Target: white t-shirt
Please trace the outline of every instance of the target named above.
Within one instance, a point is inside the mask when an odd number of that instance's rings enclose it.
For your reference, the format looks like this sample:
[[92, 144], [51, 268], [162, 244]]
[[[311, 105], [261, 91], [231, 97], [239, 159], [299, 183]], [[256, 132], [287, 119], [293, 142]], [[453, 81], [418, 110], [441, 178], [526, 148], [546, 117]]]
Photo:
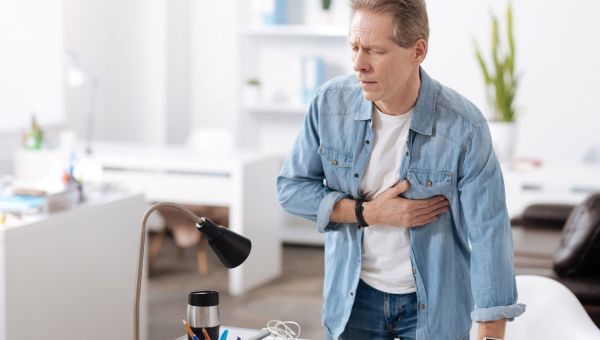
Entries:
[[[416, 291], [410, 258], [408, 230], [405, 228], [386, 225], [372, 225], [364, 229], [362, 245], [361, 279], [376, 289], [387, 293], [400, 294], [408, 294]], [[360, 183], [361, 194], [368, 200], [372, 200], [387, 189], [398, 183], [400, 169], [406, 148], [412, 114], [413, 110], [401, 115], [389, 115], [381, 112], [374, 106], [372, 121], [374, 133], [373, 150], [365, 174]]]

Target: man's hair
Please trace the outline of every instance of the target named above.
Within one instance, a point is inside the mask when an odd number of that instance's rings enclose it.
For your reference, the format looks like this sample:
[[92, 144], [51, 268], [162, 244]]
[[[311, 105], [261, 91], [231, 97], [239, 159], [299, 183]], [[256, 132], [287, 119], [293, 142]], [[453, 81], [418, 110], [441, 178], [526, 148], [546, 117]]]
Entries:
[[400, 47], [407, 48], [413, 46], [417, 40], [422, 39], [428, 42], [429, 34], [429, 29], [428, 18], [425, 0], [350, 0], [351, 12], [353, 16], [359, 10], [365, 10], [377, 13], [389, 13], [393, 15], [394, 19], [394, 29], [391, 35], [392, 40], [396, 42]]

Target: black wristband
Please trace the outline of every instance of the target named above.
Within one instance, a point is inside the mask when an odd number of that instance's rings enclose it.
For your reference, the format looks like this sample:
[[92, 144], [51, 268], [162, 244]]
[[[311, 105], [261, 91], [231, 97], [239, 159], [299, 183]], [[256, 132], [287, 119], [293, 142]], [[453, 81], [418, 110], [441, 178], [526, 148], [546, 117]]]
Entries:
[[355, 212], [356, 218], [358, 222], [358, 227], [360, 228], [364, 228], [370, 226], [366, 222], [363, 216], [363, 200], [359, 198], [355, 200]]

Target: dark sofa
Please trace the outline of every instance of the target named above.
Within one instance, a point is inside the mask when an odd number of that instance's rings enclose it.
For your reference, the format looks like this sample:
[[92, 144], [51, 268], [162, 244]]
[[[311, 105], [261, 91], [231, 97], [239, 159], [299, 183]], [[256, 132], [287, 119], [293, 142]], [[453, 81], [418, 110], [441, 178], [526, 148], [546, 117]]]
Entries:
[[592, 319], [600, 328], [600, 193], [590, 195], [584, 202], [576, 206], [558, 205], [533, 205], [527, 208], [520, 218], [512, 220], [513, 232], [515, 243], [515, 271], [517, 275], [522, 274], [541, 275], [555, 279], [569, 288], [578, 298]]

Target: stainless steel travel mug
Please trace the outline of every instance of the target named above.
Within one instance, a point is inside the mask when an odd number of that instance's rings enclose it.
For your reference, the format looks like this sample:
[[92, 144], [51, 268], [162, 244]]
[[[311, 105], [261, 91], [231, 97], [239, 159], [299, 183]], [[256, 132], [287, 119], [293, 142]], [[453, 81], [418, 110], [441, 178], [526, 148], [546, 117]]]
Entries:
[[[212, 340], [219, 340], [220, 321], [219, 300], [218, 291], [195, 291], [188, 294], [187, 318], [188, 322], [191, 327], [194, 334], [201, 340], [206, 339], [201, 329], [204, 328]], [[188, 334], [188, 339], [192, 340], [189, 336]]]

